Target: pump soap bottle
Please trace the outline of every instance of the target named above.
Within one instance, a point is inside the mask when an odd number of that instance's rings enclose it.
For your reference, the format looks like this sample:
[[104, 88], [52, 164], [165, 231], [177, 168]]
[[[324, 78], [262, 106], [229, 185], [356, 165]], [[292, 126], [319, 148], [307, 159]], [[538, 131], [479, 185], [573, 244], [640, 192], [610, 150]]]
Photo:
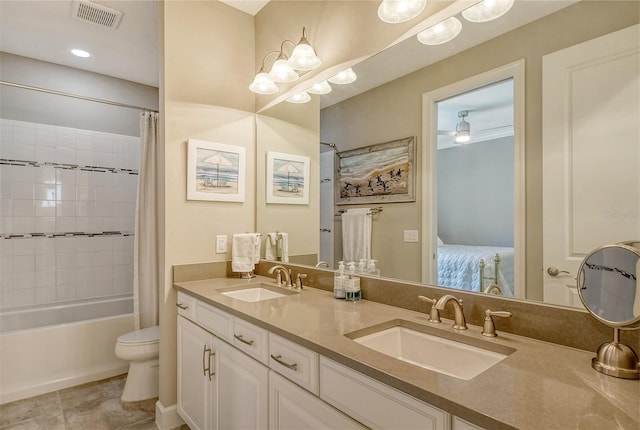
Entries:
[[349, 272], [347, 278], [344, 280], [345, 298], [348, 301], [358, 302], [361, 298], [360, 279], [355, 273], [356, 271], [355, 263], [349, 263]]
[[345, 269], [343, 261], [339, 261], [339, 266], [338, 270], [334, 275], [334, 286], [333, 290], [334, 298], [343, 299], [345, 298], [345, 291], [344, 287], [345, 279]]

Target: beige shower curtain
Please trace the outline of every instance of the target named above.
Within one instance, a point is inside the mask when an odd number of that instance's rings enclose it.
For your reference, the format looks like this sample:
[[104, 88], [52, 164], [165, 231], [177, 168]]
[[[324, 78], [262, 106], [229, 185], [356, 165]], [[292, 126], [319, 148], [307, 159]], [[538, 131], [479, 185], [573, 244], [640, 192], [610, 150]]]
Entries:
[[157, 254], [158, 250], [157, 225], [157, 145], [158, 113], [145, 111], [141, 115], [140, 119], [141, 141], [141, 156], [138, 183], [135, 220], [134, 259], [134, 316], [136, 329], [144, 328], [158, 325], [158, 261]]

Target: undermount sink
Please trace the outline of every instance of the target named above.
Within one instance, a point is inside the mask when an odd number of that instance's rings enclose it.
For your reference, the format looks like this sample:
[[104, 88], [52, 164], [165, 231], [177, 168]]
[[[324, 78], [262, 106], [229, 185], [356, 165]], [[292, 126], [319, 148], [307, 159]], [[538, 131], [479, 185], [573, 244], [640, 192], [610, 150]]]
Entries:
[[405, 362], [461, 379], [469, 380], [495, 365], [516, 350], [502, 345], [485, 342], [471, 338], [403, 320], [395, 320], [347, 334], [346, 336], [369, 348]]
[[226, 296], [239, 300], [249, 302], [256, 302], [289, 296], [300, 293], [298, 291], [288, 290], [282, 287], [273, 286], [265, 283], [258, 284], [251, 284], [231, 287], [220, 290], [220, 293]]

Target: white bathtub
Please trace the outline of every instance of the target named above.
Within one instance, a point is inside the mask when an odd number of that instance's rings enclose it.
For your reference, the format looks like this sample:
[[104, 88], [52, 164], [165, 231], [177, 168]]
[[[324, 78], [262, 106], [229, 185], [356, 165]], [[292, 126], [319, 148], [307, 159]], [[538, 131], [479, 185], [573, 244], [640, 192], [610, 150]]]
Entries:
[[133, 298], [129, 295], [100, 301], [94, 301], [42, 308], [23, 309], [0, 314], [0, 382], [0, 405], [9, 402], [125, 373], [128, 369], [128, 362], [115, 358], [114, 349], [117, 337], [134, 329], [132, 309]]

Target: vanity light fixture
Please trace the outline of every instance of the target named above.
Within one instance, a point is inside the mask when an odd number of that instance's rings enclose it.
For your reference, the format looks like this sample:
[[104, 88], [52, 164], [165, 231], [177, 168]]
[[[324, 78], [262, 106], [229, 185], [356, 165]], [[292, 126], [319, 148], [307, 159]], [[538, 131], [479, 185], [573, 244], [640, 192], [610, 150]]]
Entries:
[[393, 24], [405, 22], [418, 16], [424, 9], [426, 5], [426, 0], [382, 0], [378, 9], [378, 17], [384, 22]]
[[[275, 83], [285, 83], [292, 82], [298, 79], [300, 75], [297, 71], [306, 71], [314, 69], [320, 66], [321, 62], [307, 38], [305, 26], [303, 28], [302, 37], [297, 44], [292, 41], [287, 39], [282, 42], [279, 51], [272, 51], [268, 53], [263, 57], [261, 67], [249, 87], [252, 92], [259, 94], [272, 94], [280, 90]], [[266, 72], [265, 63], [266, 59], [273, 54], [278, 54], [278, 55], [269, 72]], [[290, 43], [293, 47], [290, 58], [285, 54], [284, 49], [286, 43]]]
[[301, 104], [309, 102], [311, 100], [311, 96], [306, 92], [308, 91], [302, 91], [302, 92], [295, 95], [286, 100], [287, 102]]
[[465, 110], [458, 112], [458, 117], [462, 118], [460, 122], [456, 126], [455, 143], [465, 144], [469, 142], [471, 137], [470, 134], [470, 123], [465, 120], [466, 116], [468, 115], [468, 111]]
[[452, 40], [461, 32], [462, 24], [457, 18], [452, 16], [434, 25], [419, 33], [418, 33], [417, 37], [420, 42], [426, 45], [436, 45], [443, 44]]
[[309, 88], [307, 90], [308, 93], [321, 95], [331, 93], [332, 89], [331, 85], [326, 81], [322, 81], [313, 85]]
[[351, 67], [345, 70], [328, 79], [328, 80], [331, 83], [343, 85], [341, 84], [349, 84], [353, 82], [357, 79], [357, 76]]
[[467, 21], [479, 23], [491, 21], [496, 19], [507, 13], [513, 5], [515, 0], [484, 0], [471, 7], [462, 11], [462, 15]]

